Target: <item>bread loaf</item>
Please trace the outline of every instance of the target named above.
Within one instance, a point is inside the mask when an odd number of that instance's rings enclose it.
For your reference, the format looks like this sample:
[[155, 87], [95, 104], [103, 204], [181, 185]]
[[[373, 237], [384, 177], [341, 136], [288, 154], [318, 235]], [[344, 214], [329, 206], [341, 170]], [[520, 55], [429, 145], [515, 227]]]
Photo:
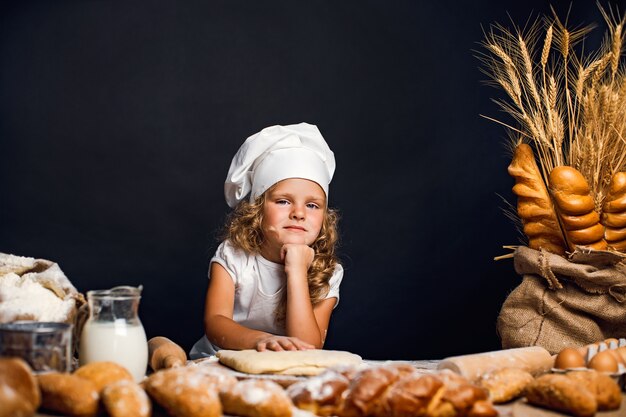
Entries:
[[150, 367], [155, 371], [168, 368], [181, 366], [185, 365], [187, 358], [185, 351], [178, 345], [166, 337], [158, 336], [152, 338], [148, 341], [149, 361]]
[[619, 409], [621, 404], [621, 391], [619, 386], [610, 376], [591, 370], [586, 371], [578, 371], [568, 372], [565, 376], [581, 384], [591, 392], [595, 397], [597, 404], [598, 410], [602, 411]]
[[316, 415], [324, 417], [329, 416], [336, 415], [341, 405], [342, 395], [349, 385], [349, 379], [340, 373], [330, 369], [316, 376], [311, 377], [306, 380], [295, 383], [289, 386], [286, 391], [295, 406], [301, 409], [309, 411]]
[[537, 250], [543, 249], [556, 254], [564, 254], [566, 245], [562, 234], [553, 204], [539, 169], [535, 161], [532, 149], [528, 144], [521, 143], [517, 146], [511, 163], [508, 168], [508, 172], [516, 181], [512, 191], [518, 196], [517, 211], [523, 225], [523, 231], [529, 238], [528, 247]]
[[99, 400], [99, 396], [98, 391], [94, 383], [87, 379], [67, 373], [49, 373], [37, 375], [37, 378], [42, 397], [42, 408], [73, 417], [90, 417], [95, 416], [98, 410]]
[[481, 378], [480, 385], [489, 391], [489, 398], [494, 404], [505, 403], [522, 396], [526, 388], [534, 379], [530, 373], [524, 370], [515, 368], [505, 368], [493, 371], [484, 374]]
[[488, 372], [506, 368], [513, 368], [525, 370], [533, 375], [538, 375], [549, 371], [553, 364], [553, 359], [547, 350], [538, 346], [509, 349], [497, 351], [466, 355], [446, 358], [440, 362], [437, 369], [448, 369], [457, 373], [474, 382], [478, 382], [483, 374]]
[[382, 365], [378, 367], [367, 368], [358, 372], [343, 395], [344, 399], [343, 403], [337, 414], [341, 417], [351, 417], [370, 416], [380, 412], [381, 401], [387, 391], [393, 383], [399, 379], [399, 373], [392, 369], [388, 369]]
[[150, 417], [152, 408], [150, 401], [144, 390], [137, 384], [133, 381], [125, 380], [121, 380], [107, 385], [102, 391], [101, 395], [102, 403], [109, 417]]
[[583, 386], [567, 376], [559, 374], [546, 374], [535, 379], [528, 387], [526, 391], [526, 397], [529, 403], [550, 409], [567, 413], [577, 417], [593, 417], [597, 410], [597, 402], [593, 394]]
[[28, 417], [34, 414], [41, 402], [41, 397], [38, 385], [29, 365], [24, 360], [17, 358], [0, 358], [0, 417]]
[[79, 367], [74, 373], [76, 376], [90, 380], [95, 386], [99, 394], [108, 384], [123, 380], [133, 381], [133, 377], [127, 369], [120, 365], [114, 362], [104, 361], [99, 361], [97, 362], [92, 362]]
[[238, 382], [233, 388], [220, 390], [220, 397], [223, 409], [225, 414], [234, 415], [244, 417], [291, 417], [292, 413], [292, 403], [286, 393], [281, 386], [274, 382], [269, 380], [261, 380], [251, 379]]
[[615, 250], [622, 251], [626, 251], [626, 172], [615, 172], [612, 177], [609, 186], [609, 190], [604, 201], [602, 217], [601, 221], [605, 228], [605, 239], [609, 247]]
[[145, 381], [144, 386], [151, 398], [168, 411], [171, 416], [176, 417], [221, 417], [222, 409], [218, 394], [218, 379], [191, 367], [180, 367], [162, 370], [150, 375]]
[[608, 248], [604, 238], [604, 227], [600, 222], [599, 214], [595, 210], [595, 204], [588, 183], [581, 173], [573, 167], [565, 166], [560, 166], [553, 169], [549, 176], [550, 191], [555, 203], [556, 209], [564, 231], [569, 250], [574, 251], [576, 246], [582, 246], [598, 250], [604, 250]]

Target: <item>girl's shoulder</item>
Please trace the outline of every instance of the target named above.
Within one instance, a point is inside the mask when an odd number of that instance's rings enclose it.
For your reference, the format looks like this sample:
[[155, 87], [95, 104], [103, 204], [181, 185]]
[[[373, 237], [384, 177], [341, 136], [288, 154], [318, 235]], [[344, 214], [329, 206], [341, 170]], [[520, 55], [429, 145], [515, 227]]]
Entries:
[[232, 242], [231, 240], [227, 239], [222, 242], [218, 247], [213, 258], [215, 260], [221, 260], [225, 261], [229, 263], [248, 263], [253, 255], [248, 252], [242, 248]]

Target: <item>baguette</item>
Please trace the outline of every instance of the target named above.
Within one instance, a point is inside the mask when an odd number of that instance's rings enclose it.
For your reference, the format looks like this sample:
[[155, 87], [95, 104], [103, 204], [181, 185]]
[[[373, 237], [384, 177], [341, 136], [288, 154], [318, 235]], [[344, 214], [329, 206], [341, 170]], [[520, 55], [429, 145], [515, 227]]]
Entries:
[[532, 149], [528, 144], [522, 143], [517, 146], [511, 163], [508, 168], [508, 172], [516, 181], [512, 191], [518, 198], [517, 211], [523, 225], [523, 231], [529, 238], [528, 247], [537, 250], [544, 249], [552, 253], [563, 255], [566, 247], [565, 242], [553, 204], [538, 167], [535, 161]]
[[609, 247], [615, 250], [622, 251], [626, 251], [626, 172], [616, 172], [612, 177], [609, 186], [609, 191], [605, 199], [603, 206], [603, 212], [601, 221], [605, 228], [605, 239]]
[[565, 166], [560, 166], [553, 169], [549, 176], [550, 191], [555, 203], [556, 209], [565, 233], [566, 240], [570, 251], [574, 251], [578, 245], [597, 250], [607, 250], [607, 244], [604, 238], [604, 227], [600, 222], [599, 214], [595, 210], [595, 205], [588, 183], [580, 172], [573, 167]]

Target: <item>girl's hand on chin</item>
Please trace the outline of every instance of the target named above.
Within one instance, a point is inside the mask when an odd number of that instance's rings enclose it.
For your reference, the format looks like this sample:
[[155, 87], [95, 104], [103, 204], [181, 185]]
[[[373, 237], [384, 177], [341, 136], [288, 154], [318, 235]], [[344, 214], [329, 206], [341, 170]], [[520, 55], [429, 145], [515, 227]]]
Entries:
[[284, 262], [286, 270], [293, 268], [303, 268], [306, 273], [313, 260], [315, 253], [312, 248], [304, 244], [290, 244], [284, 244], [281, 249], [281, 258]]
[[267, 350], [278, 351], [284, 351], [289, 350], [289, 351], [313, 349], [316, 347], [295, 337], [279, 336], [269, 336], [258, 341], [255, 347], [257, 351], [263, 351]]

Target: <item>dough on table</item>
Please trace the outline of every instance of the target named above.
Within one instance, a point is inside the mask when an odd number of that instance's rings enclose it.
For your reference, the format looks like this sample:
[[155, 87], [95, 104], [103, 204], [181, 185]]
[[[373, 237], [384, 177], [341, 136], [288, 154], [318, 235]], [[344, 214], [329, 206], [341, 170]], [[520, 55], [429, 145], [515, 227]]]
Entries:
[[261, 352], [254, 350], [220, 350], [216, 354], [222, 364], [241, 372], [252, 374], [306, 375], [317, 375], [329, 367], [341, 365], [357, 365], [362, 363], [362, 358], [355, 354], [344, 351], [322, 350], [314, 350], [282, 351], [265, 351]]

